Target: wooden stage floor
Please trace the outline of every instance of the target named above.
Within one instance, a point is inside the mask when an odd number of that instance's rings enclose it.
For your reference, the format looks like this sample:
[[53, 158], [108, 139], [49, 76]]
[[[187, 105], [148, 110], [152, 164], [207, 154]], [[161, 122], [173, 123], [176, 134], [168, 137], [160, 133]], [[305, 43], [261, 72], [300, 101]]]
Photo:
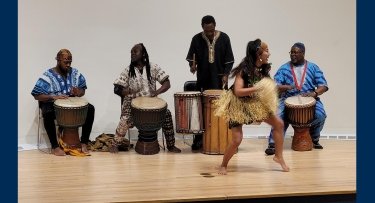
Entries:
[[39, 202], [92, 202], [173, 202], [218, 201], [231, 200], [235, 202], [246, 200], [248, 202], [255, 199], [274, 198], [309, 197], [331, 195], [349, 195], [355, 198], [356, 190], [356, 140], [320, 140], [325, 149], [302, 152], [294, 151], [290, 149], [291, 140], [286, 138], [284, 146], [284, 157], [291, 170], [290, 172], [281, 172], [280, 166], [273, 161], [271, 156], [266, 156], [263, 151], [267, 145], [267, 139], [244, 139], [237, 153], [229, 163], [229, 174], [224, 176], [217, 174], [217, 169], [221, 162], [223, 155], [208, 155], [200, 153], [192, 153], [189, 146], [177, 139], [177, 146], [182, 149], [181, 155], [162, 151], [155, 155], [139, 155], [133, 150], [112, 154], [105, 152], [92, 152], [90, 157], [74, 157], [70, 156], [58, 157], [35, 150], [18, 152], [18, 202]]

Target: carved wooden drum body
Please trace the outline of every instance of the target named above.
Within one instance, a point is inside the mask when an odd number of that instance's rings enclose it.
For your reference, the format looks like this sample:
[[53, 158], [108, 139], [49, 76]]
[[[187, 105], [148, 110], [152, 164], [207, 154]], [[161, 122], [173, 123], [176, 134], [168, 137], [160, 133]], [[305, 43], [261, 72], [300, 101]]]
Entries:
[[141, 154], [148, 155], [155, 154], [160, 151], [159, 144], [157, 138], [157, 131], [160, 130], [165, 120], [166, 113], [167, 107], [167, 103], [162, 99], [155, 97], [138, 97], [133, 99], [131, 103], [131, 113], [133, 120], [134, 126], [136, 126], [139, 132], [138, 139], [135, 147], [135, 151]]
[[204, 114], [205, 129], [204, 133], [203, 142], [203, 153], [208, 154], [223, 154], [228, 146], [232, 140], [232, 133], [230, 129], [227, 121], [223, 118], [216, 116], [214, 112], [216, 108], [213, 104], [213, 101], [219, 99], [219, 97], [224, 90], [207, 90], [203, 92]]
[[54, 106], [57, 124], [63, 128], [61, 140], [69, 147], [74, 148], [80, 148], [80, 141], [78, 128], [84, 124], [86, 119], [88, 108], [88, 102], [84, 98], [78, 97], [70, 97], [66, 99], [58, 99], [54, 102]]
[[303, 97], [298, 95], [298, 96], [289, 97], [285, 101], [285, 115], [289, 123], [293, 126], [294, 130], [294, 134], [292, 142], [292, 149], [296, 151], [308, 151], [312, 149], [313, 145], [309, 130], [310, 130], [311, 124], [314, 118], [315, 114], [315, 110], [316, 100], [312, 97]]

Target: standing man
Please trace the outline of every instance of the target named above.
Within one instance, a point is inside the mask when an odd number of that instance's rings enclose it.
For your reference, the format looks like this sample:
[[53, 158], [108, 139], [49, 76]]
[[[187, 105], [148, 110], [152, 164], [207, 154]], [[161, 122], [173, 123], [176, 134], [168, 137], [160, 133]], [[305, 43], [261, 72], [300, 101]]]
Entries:
[[[303, 43], [297, 42], [291, 47], [290, 54], [290, 61], [281, 66], [275, 74], [274, 79], [278, 86], [279, 94], [279, 105], [278, 114], [284, 121], [284, 137], [289, 124], [286, 118], [284, 101], [289, 97], [298, 95], [314, 97], [316, 99], [315, 116], [311, 124], [310, 133], [313, 143], [313, 148], [318, 149], [323, 149], [323, 146], [319, 142], [320, 134], [323, 128], [327, 116], [319, 96], [328, 91], [328, 85], [322, 70], [315, 64], [309, 61], [305, 60], [305, 47]], [[273, 138], [273, 134], [274, 128], [270, 132], [268, 148], [264, 151], [267, 155], [271, 155], [275, 154], [275, 146]]]
[[[195, 35], [192, 39], [186, 59], [189, 62], [190, 72], [194, 74], [197, 72], [197, 90], [202, 92], [209, 89], [228, 89], [228, 76], [233, 66], [234, 60], [231, 44], [229, 36], [225, 33], [215, 29], [216, 23], [213, 16], [207, 15], [202, 18], [201, 23], [203, 31]], [[202, 147], [202, 134], [195, 134], [191, 150], [200, 150]]]
[[[75, 68], [71, 67], [72, 59], [72, 55], [70, 51], [66, 49], [61, 49], [57, 54], [56, 58], [57, 64], [56, 66], [45, 71], [41, 77], [37, 81], [31, 93], [34, 98], [39, 101], [39, 106], [41, 109], [43, 118], [44, 126], [50, 141], [53, 155], [62, 156], [66, 155], [64, 151], [59, 146], [56, 136], [56, 129], [54, 121], [56, 118], [53, 104], [56, 99], [66, 99], [69, 97], [81, 97], [85, 95], [85, 90], [87, 89], [85, 77]], [[82, 153], [88, 154], [87, 146], [91, 132], [94, 120], [95, 109], [93, 105], [89, 104], [86, 120], [82, 127], [81, 148]]]

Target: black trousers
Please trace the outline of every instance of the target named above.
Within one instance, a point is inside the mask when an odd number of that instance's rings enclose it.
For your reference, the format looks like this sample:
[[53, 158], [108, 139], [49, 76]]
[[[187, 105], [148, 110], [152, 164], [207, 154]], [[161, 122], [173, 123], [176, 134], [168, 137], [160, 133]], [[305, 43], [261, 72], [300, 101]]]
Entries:
[[[42, 109], [42, 113], [44, 126], [50, 141], [52, 150], [58, 147], [59, 147], [56, 134], [56, 129], [54, 120], [56, 119], [54, 107], [52, 102], [47, 102], [49, 103], [40, 103], [40, 108]], [[94, 106], [89, 103], [88, 105], [88, 109], [87, 116], [85, 122], [82, 127], [81, 143], [86, 144], [88, 144], [94, 120], [95, 110]]]

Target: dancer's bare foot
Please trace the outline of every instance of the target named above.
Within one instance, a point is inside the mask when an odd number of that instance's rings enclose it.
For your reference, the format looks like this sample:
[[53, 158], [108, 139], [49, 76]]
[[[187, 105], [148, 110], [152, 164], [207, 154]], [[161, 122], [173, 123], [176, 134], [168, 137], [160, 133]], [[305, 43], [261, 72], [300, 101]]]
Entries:
[[67, 154], [59, 147], [52, 149], [52, 154], [54, 154], [56, 156], [64, 156]]
[[219, 174], [223, 175], [227, 175], [227, 167], [221, 166], [220, 167], [218, 173]]
[[81, 146], [81, 149], [84, 154], [89, 154], [89, 150], [87, 148], [87, 144], [83, 144], [82, 142]]
[[276, 156], [274, 156], [273, 159], [274, 161], [280, 164], [284, 172], [289, 172], [290, 169], [289, 168], [286, 164], [283, 158], [280, 158]]

